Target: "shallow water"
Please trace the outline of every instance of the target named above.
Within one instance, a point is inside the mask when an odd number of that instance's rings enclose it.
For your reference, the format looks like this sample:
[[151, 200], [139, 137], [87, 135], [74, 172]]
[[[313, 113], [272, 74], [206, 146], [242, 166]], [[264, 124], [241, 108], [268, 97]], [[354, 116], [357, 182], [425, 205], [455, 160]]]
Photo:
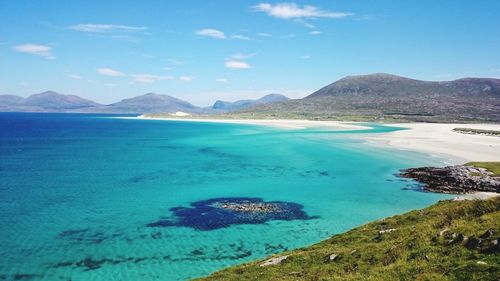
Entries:
[[[375, 134], [396, 129], [380, 126], [362, 131], [335, 131], [312, 129], [291, 131], [259, 126], [228, 124], [119, 119], [96, 115], [0, 113], [0, 280], [183, 280], [208, 274], [221, 268], [266, 256], [278, 252], [311, 244], [366, 222], [428, 205], [448, 196], [410, 190], [416, 183], [393, 176], [400, 168], [439, 163], [439, 160], [424, 155], [369, 146], [353, 137], [362, 134]], [[162, 227], [147, 226], [160, 220], [176, 221], [174, 207], [189, 207], [191, 203], [221, 197], [247, 197], [298, 204], [307, 215], [297, 219], [256, 221], [252, 223], [230, 224], [212, 229], [198, 229], [181, 224]]]

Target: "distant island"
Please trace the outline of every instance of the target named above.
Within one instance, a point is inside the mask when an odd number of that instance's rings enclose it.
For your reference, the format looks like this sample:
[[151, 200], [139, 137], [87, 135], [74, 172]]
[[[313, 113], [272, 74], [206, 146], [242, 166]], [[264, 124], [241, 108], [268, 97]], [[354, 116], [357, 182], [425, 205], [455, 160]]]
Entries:
[[170, 96], [151, 93], [127, 99], [108, 105], [104, 105], [72, 95], [64, 95], [50, 91], [24, 98], [11, 95], [0, 95], [0, 111], [37, 112], [107, 113], [124, 114], [153, 114], [152, 117], [170, 116], [173, 112], [182, 112], [202, 117], [258, 119], [294, 119], [392, 122], [396, 121], [411, 122], [500, 122], [500, 79], [488, 78], [465, 78], [452, 81], [433, 82], [417, 80], [389, 74], [369, 74], [371, 75], [348, 76], [322, 88], [302, 99], [291, 99], [279, 94], [270, 94], [255, 100], [242, 100], [233, 102], [217, 101], [210, 107], [198, 107], [186, 101]]

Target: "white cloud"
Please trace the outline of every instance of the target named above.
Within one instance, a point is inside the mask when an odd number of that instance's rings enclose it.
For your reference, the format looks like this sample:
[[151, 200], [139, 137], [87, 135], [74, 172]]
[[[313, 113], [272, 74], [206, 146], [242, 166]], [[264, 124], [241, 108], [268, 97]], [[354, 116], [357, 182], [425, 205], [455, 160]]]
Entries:
[[322, 34], [322, 32], [317, 30], [314, 30], [310, 32], [308, 33], [312, 35], [317, 35]]
[[52, 54], [52, 48], [48, 46], [43, 45], [31, 44], [24, 44], [22, 45], [18, 45], [13, 48], [15, 51], [25, 53], [36, 55], [43, 57], [47, 59], [55, 59], [55, 58]]
[[107, 76], [117, 77], [121, 76], [125, 76], [126, 75], [122, 72], [109, 68], [98, 68], [97, 71], [100, 74]]
[[68, 27], [68, 29], [84, 32], [97, 33], [114, 33], [133, 32], [137, 32], [144, 31], [148, 29], [147, 27], [140, 27], [123, 25], [105, 24], [76, 24], [78, 25], [73, 25]]
[[336, 12], [332, 11], [322, 10], [314, 6], [308, 5], [301, 7], [293, 3], [279, 3], [274, 5], [269, 3], [261, 3], [252, 7], [256, 11], [263, 12], [273, 17], [284, 19], [316, 18], [341, 18], [353, 15], [349, 13], [344, 13]]
[[299, 58], [303, 59], [309, 59], [312, 57], [309, 55], [304, 55]]
[[221, 31], [220, 30], [207, 28], [208, 29], [202, 29], [195, 32], [196, 35], [205, 36], [217, 39], [224, 39], [226, 38], [224, 33]]
[[232, 35], [231, 38], [241, 40], [245, 40], [247, 41], [252, 39], [248, 37], [243, 35]]
[[237, 60], [241, 60], [253, 57], [257, 54], [253, 53], [250, 53], [248, 54], [235, 54], [231, 56], [231, 59]]
[[215, 81], [219, 83], [228, 83], [229, 81], [225, 78], [217, 78]]
[[180, 75], [179, 80], [189, 82], [187, 81], [191, 81], [195, 79], [194, 77], [188, 76], [181, 76]]
[[70, 78], [78, 80], [80, 80], [83, 78], [79, 75], [73, 74], [71, 74], [66, 75]]
[[268, 33], [260, 32], [261, 33], [257, 33], [258, 36], [265, 37], [272, 37], [272, 34]]
[[170, 67], [164, 67], [161, 69], [169, 71], [173, 69]]
[[225, 66], [228, 68], [233, 69], [246, 69], [250, 68], [250, 65], [248, 63], [241, 61], [233, 60], [229, 60], [225, 62]]
[[152, 83], [158, 81], [171, 80], [174, 78], [170, 76], [162, 76], [150, 74], [130, 74], [132, 75], [128, 75], [132, 78], [132, 83]]
[[113, 83], [105, 83], [104, 85], [108, 87], [114, 87], [117, 85]]

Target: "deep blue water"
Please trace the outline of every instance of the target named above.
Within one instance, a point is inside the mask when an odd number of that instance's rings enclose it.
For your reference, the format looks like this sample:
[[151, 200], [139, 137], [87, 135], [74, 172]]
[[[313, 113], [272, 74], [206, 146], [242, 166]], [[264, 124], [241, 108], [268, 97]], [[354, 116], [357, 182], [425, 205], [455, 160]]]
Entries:
[[[369, 145], [355, 138], [360, 135], [387, 132], [395, 129], [378, 125], [369, 130], [357, 131], [334, 131], [322, 129], [289, 130], [247, 125], [119, 119], [103, 115], [0, 113], [0, 280], [171, 280], [183, 280], [207, 274], [227, 266], [263, 257], [281, 251], [311, 244], [369, 221], [413, 209], [424, 207], [447, 196], [406, 190], [416, 183], [394, 176], [400, 168], [440, 163], [438, 159], [416, 153], [396, 151]], [[258, 202], [284, 202], [289, 215], [275, 214], [254, 219], [212, 209], [213, 198], [252, 198]], [[153, 225], [161, 221], [169, 223]], [[203, 218], [208, 213], [210, 220]]]

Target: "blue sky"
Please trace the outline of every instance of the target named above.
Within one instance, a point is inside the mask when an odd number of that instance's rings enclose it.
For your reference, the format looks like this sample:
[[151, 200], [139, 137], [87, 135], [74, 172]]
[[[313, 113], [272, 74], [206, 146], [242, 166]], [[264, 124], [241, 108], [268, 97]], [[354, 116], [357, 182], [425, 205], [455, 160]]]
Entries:
[[391, 1], [347, 0], [279, 2], [222, 0], [216, 1], [98, 1], [18, 0], [14, 1], [0, 0], [0, 94], [14, 94], [24, 96], [47, 90], [53, 90], [67, 94], [75, 94], [104, 103], [108, 103], [149, 92], [173, 95], [199, 105], [209, 105], [217, 99], [230, 100], [259, 97], [276, 91], [297, 99], [347, 75], [386, 72], [426, 80], [450, 80], [462, 77], [500, 77], [500, 0], [471, 1], [447, 1], [423, 0]]

